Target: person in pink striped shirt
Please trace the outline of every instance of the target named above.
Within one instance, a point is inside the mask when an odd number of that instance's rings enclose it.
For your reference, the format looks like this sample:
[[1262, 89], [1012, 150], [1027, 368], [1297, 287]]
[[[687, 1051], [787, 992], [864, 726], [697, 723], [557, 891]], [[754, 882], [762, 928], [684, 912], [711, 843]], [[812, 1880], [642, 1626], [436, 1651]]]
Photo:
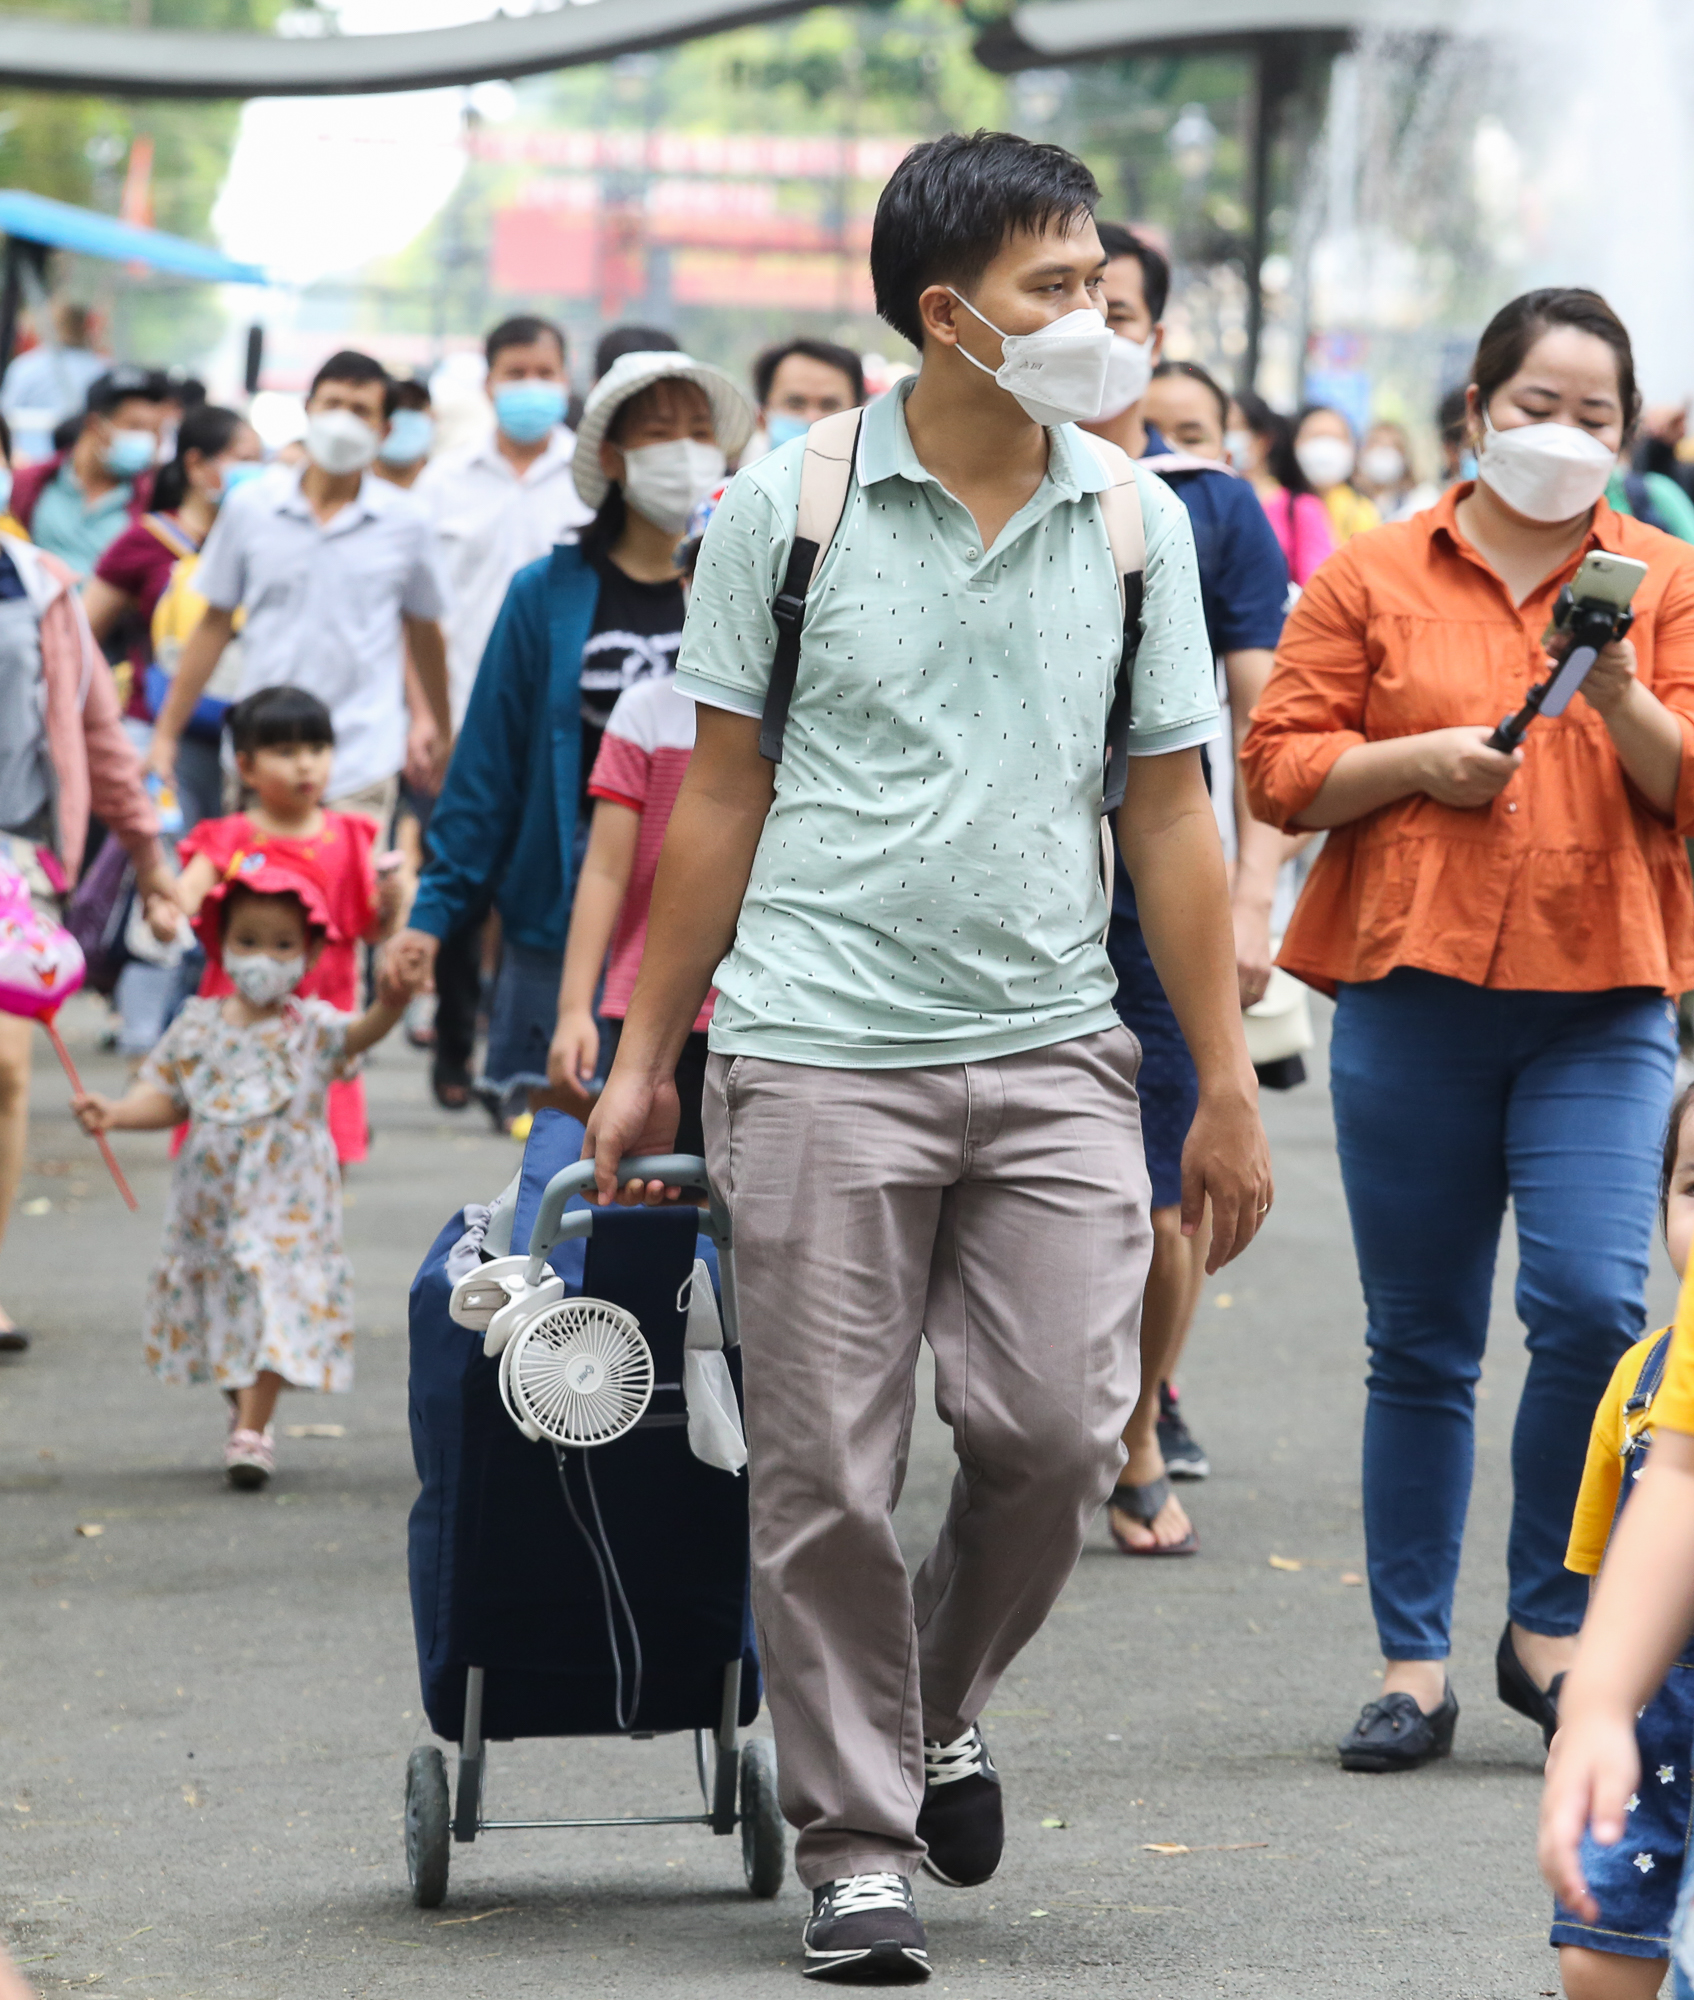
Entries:
[[[668, 675], [641, 680], [621, 694], [610, 716], [590, 777], [588, 792], [595, 802], [589, 841], [577, 886], [563, 965], [558, 1020], [547, 1063], [550, 1084], [586, 1087], [598, 1072], [603, 1029], [614, 1046], [635, 985], [646, 940], [650, 899], [662, 841], [694, 747], [695, 707]], [[676, 1151], [702, 1154], [701, 1099], [714, 994], [708, 993], [679, 1060], [676, 1079], [682, 1109]], [[603, 966], [606, 974], [599, 1023], [593, 999]]]

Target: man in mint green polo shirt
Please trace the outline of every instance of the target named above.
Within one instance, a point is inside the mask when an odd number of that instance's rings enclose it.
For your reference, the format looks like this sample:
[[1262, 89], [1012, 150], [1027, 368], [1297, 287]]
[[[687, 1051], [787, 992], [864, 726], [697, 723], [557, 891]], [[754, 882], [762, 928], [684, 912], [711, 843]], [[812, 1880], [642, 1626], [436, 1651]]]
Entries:
[[[1047, 1616], [1124, 1458], [1118, 1438], [1137, 1396], [1137, 1318], [1151, 1241], [1135, 1082], [1140, 1050], [1115, 1016], [1100, 857], [1104, 750], [1125, 625], [1100, 493], [1133, 477], [1147, 533], [1126, 784], [1115, 830], [1155, 963], [1197, 1063], [1201, 1096], [1184, 1155], [1184, 1223], [1194, 1231], [1211, 1200], [1211, 1269], [1246, 1247], [1270, 1203], [1269, 1166], [1242, 1032], [1225, 870], [1197, 748], [1218, 725], [1188, 514], [1160, 482], [1064, 419], [1097, 414], [1108, 367], [1093, 177], [1068, 153], [997, 133], [915, 147], [883, 191], [870, 264], [880, 313], [922, 350], [922, 372], [866, 412], [842, 522], [811, 583], [781, 763], [760, 757], [760, 716], [777, 641], [771, 609], [794, 540], [803, 440], [740, 474], [709, 524], [696, 572], [676, 684], [697, 702], [696, 748], [661, 856], [641, 977], [588, 1139], [608, 1199], [619, 1157], [667, 1150], [675, 1131], [674, 1062], [710, 984], [718, 986], [705, 1112], [711, 1174], [733, 1210], [750, 1462], [755, 1614], [798, 1873], [814, 1895], [802, 1969], [813, 1978], [896, 1983], [928, 1976], [927, 1946], [908, 1883], [919, 1867], [954, 1887], [986, 1882], [1001, 1858], [1002, 1789], [977, 1722], [998, 1678]], [[903, 1475], [920, 1338], [934, 1350], [938, 1406], [953, 1430], [960, 1470], [938, 1544], [909, 1587], [890, 1519]]]

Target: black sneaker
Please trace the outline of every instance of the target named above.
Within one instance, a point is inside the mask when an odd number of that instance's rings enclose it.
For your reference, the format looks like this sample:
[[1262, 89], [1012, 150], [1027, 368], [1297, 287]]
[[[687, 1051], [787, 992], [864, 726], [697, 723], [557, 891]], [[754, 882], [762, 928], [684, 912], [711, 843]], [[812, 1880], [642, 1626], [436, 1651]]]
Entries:
[[1202, 1480], [1208, 1477], [1211, 1469], [1206, 1452], [1189, 1429], [1181, 1413], [1177, 1393], [1165, 1382], [1159, 1388], [1160, 1411], [1157, 1423], [1157, 1439], [1163, 1458], [1167, 1475], [1178, 1480]]
[[917, 1831], [929, 1850], [923, 1865], [927, 1873], [948, 1886], [971, 1887], [989, 1881], [999, 1866], [1005, 1841], [1001, 1783], [978, 1725], [974, 1725], [951, 1743], [924, 1740], [925, 1797], [917, 1819]]
[[925, 1982], [931, 1973], [924, 1927], [916, 1911], [908, 1880], [892, 1872], [861, 1874], [829, 1881], [813, 1889], [813, 1911], [804, 1929], [805, 1977], [866, 1984], [904, 1984]]
[[1337, 1747], [1343, 1770], [1378, 1773], [1410, 1770], [1451, 1754], [1459, 1708], [1449, 1681], [1440, 1707], [1426, 1715], [1412, 1695], [1398, 1691], [1366, 1704], [1352, 1730]]

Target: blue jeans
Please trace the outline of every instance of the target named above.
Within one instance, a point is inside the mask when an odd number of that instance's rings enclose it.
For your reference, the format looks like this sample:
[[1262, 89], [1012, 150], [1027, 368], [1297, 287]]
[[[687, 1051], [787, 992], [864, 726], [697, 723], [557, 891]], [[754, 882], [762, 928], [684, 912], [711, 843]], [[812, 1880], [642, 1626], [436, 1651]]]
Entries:
[[1340, 1158], [1367, 1311], [1370, 1363], [1363, 1454], [1364, 1514], [1372, 1604], [1386, 1658], [1445, 1659], [1473, 1464], [1474, 1396], [1487, 1336], [1492, 1281], [1507, 1196], [1515, 1209], [1520, 1259], [1516, 1301], [1531, 1357], [1512, 1439], [1514, 1502], [1508, 1548], [1509, 1616], [1528, 1631], [1574, 1635], [1583, 1617], [1587, 1583], [1562, 1565], [1594, 1411], [1618, 1356], [1642, 1333], [1661, 1148], [1675, 1062], [1673, 1012], [1662, 996], [1634, 988], [1589, 994], [1492, 990], [1406, 968], [1381, 981], [1341, 988], [1332, 1035], [1331, 1078]]

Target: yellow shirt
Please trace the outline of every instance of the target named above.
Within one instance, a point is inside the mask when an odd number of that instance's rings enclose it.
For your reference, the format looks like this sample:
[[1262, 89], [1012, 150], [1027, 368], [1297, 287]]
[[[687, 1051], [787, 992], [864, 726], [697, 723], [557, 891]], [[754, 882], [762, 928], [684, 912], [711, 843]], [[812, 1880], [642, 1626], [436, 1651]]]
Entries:
[[[1564, 1566], [1579, 1574], [1593, 1576], [1599, 1572], [1614, 1520], [1621, 1485], [1626, 1434], [1625, 1404], [1633, 1393], [1648, 1356], [1662, 1329], [1633, 1345], [1619, 1360], [1594, 1417], [1581, 1485], [1575, 1507]], [[1675, 1362], [1675, 1341], [1649, 1415], [1654, 1421], [1637, 1426], [1650, 1434], [1656, 1423], [1664, 1421], [1663, 1408]]]
[[1381, 516], [1375, 504], [1346, 483], [1341, 483], [1329, 489], [1324, 496], [1337, 548], [1341, 547], [1355, 535], [1380, 526]]
[[1680, 1292], [1671, 1345], [1664, 1378], [1655, 1401], [1655, 1425], [1694, 1435], [1694, 1262], [1691, 1263]]

